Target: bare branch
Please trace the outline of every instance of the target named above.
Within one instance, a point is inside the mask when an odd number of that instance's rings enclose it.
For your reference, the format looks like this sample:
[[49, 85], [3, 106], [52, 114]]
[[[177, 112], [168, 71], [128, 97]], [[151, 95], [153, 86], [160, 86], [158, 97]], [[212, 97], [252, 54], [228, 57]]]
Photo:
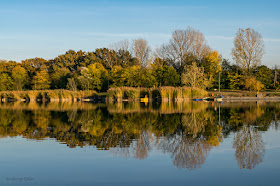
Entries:
[[134, 40], [133, 43], [133, 51], [135, 56], [139, 61], [142, 67], [143, 65], [143, 67], [147, 66], [148, 60], [149, 60], [149, 56], [151, 51], [151, 49], [148, 45], [147, 41], [145, 39], [141, 38]]
[[129, 51], [129, 40], [125, 39], [126, 40], [122, 40], [115, 43], [113, 43], [108, 47], [111, 49], [117, 51]]
[[172, 37], [168, 45], [166, 47], [165, 45], [165, 50], [169, 59], [179, 66], [182, 67], [182, 63], [186, 60], [187, 56], [194, 56], [197, 60], [201, 59], [208, 54], [211, 50], [207, 43], [206, 42], [204, 35], [198, 30], [196, 30], [190, 27], [189, 27], [185, 30], [175, 30], [172, 35]]
[[263, 56], [264, 52], [264, 43], [261, 34], [252, 29], [248, 28], [244, 30], [243, 29], [239, 29], [234, 40], [234, 47], [232, 50], [232, 54], [233, 58], [236, 62], [236, 64], [248, 72], [250, 72], [252, 68], [255, 68], [261, 64], [261, 60]]

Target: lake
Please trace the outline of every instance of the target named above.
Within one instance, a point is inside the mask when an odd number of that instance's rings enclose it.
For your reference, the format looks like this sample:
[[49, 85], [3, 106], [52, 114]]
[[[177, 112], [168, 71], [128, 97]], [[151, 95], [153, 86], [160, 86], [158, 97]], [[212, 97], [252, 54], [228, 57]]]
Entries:
[[280, 102], [255, 102], [226, 102], [222, 103], [206, 102], [166, 103], [117, 103], [103, 104], [79, 103], [24, 103], [18, 102], [0, 104], [0, 185], [147, 185], [279, 185], [280, 165]]

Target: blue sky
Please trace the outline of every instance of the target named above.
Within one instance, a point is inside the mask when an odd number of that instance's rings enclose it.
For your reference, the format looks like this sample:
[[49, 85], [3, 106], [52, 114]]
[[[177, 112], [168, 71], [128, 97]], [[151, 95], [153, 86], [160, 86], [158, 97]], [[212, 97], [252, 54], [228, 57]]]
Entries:
[[0, 59], [14, 60], [19, 61], [29, 58], [40, 57], [50, 59], [64, 53], [69, 49], [89, 51], [94, 51], [96, 48], [107, 47], [114, 42], [125, 39], [133, 39], [141, 37], [147, 39], [152, 48], [159, 46], [163, 43], [168, 42], [173, 31], [177, 29], [184, 29], [189, 26], [200, 30], [205, 36], [210, 46], [222, 54], [224, 58], [232, 60], [230, 53], [233, 46], [233, 39], [238, 28], [252, 28], [261, 33], [265, 42], [265, 54], [262, 63], [271, 67], [276, 64], [280, 64], [280, 12], [279, 10], [280, 2], [275, 0], [264, 1], [256, 0], [249, 1], [243, 0], [225, 1], [211, 0], [180, 0], [144, 0], [140, 1], [126, 0], [115, 1], [111, 0], [104, 1], [84, 0], [0, 0]]

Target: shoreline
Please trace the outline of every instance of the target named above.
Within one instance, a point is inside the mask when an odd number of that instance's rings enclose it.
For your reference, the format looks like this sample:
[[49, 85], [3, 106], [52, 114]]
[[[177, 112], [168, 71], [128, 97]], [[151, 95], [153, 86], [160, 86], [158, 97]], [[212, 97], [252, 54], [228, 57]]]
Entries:
[[[51, 103], [81, 103], [85, 102], [92, 103], [112, 103], [139, 102], [143, 102], [139, 100], [125, 100], [117, 101], [119, 100], [111, 101], [106, 100], [104, 97], [100, 99], [76, 99], [48, 99], [50, 100], [34, 99], [27, 100], [23, 99], [9, 99], [5, 98], [0, 100], [1, 103], [10, 103], [15, 102], [30, 103], [28, 102], [35, 103], [33, 102], [40, 103], [46, 103], [44, 102]], [[280, 101], [280, 97], [231, 97], [224, 97], [221, 102], [232, 102], [232, 101], [236, 102], [241, 101], [239, 102], [244, 102], [249, 101], [247, 102], [254, 101]], [[150, 100], [146, 103], [178, 103], [191, 102], [194, 100], [189, 98], [187, 99], [171, 100], [165, 101], [167, 100], [161, 100], [155, 99], [157, 100], [149, 99]], [[210, 102], [219, 102], [217, 101], [207, 101]]]
[[105, 92], [98, 93], [95, 91], [87, 91], [85, 90], [73, 91], [61, 89], [53, 90], [38, 90], [16, 91], [0, 91], [0, 102], [63, 102], [89, 102], [93, 103], [118, 102], [156, 102], [161, 103], [170, 102], [189, 102], [194, 100], [192, 99], [199, 99], [204, 98], [209, 96], [214, 97], [221, 95], [223, 96], [222, 101], [280, 101], [280, 92], [269, 92], [267, 91], [261, 92], [256, 96], [256, 92], [242, 91], [225, 91], [217, 92], [194, 89], [187, 87], [168, 87], [146, 88], [120, 87], [118, 88], [112, 88]]
[[280, 97], [223, 97], [223, 101], [247, 101], [245, 100], [252, 101], [267, 101], [265, 100], [271, 101], [269, 100], [274, 101], [280, 101]]

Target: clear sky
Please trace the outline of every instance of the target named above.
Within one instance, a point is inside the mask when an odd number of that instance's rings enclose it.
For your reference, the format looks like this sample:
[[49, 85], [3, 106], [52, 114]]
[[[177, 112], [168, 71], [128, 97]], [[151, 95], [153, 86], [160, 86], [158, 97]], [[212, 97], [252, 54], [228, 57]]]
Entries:
[[0, 59], [14, 60], [19, 61], [29, 58], [40, 57], [50, 59], [64, 53], [70, 49], [76, 50], [93, 51], [97, 48], [108, 47], [111, 43], [126, 39], [135, 39], [141, 37], [148, 40], [149, 44], [154, 48], [168, 41], [172, 32], [177, 29], [184, 29], [189, 26], [199, 30], [205, 35], [208, 42], [211, 47], [219, 52], [226, 58], [232, 61], [231, 52], [233, 45], [233, 39], [238, 28], [252, 28], [261, 33], [265, 42], [265, 54], [262, 63], [271, 67], [276, 64], [280, 65], [280, 0], [222, 0], [143, 0], [139, 1], [127, 0], [101, 0], [97, 1], [93, 0], [0, 0]]

